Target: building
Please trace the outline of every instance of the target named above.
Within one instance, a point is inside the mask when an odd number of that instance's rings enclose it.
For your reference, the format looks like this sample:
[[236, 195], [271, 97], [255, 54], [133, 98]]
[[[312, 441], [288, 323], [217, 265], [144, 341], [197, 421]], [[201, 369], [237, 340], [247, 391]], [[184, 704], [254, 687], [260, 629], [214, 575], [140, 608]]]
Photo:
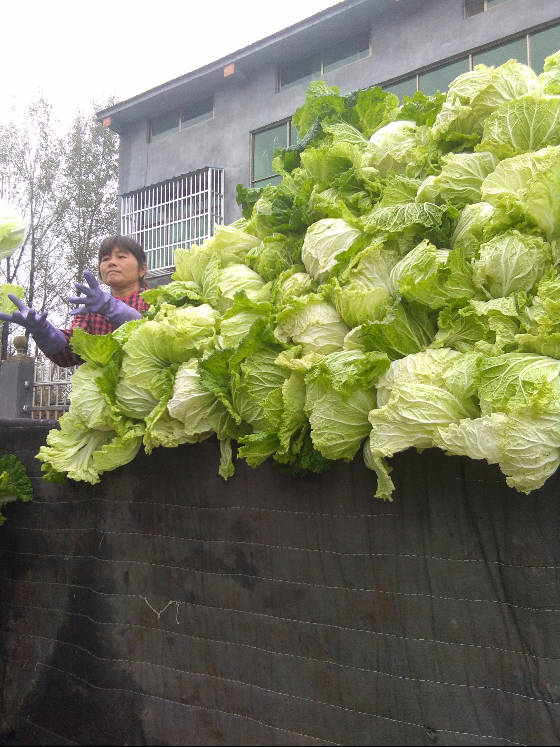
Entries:
[[241, 215], [235, 200], [235, 184], [261, 186], [278, 181], [271, 168], [275, 148], [290, 145], [297, 136], [289, 118], [303, 101], [309, 81], [320, 78], [346, 92], [379, 84], [401, 96], [420, 90], [430, 93], [445, 89], [454, 77], [480, 63], [496, 65], [514, 57], [540, 71], [545, 57], [560, 48], [560, 0], [347, 0], [214, 62], [97, 113], [100, 120], [120, 134], [120, 232], [138, 238], [149, 257], [149, 275], [156, 284], [170, 278], [175, 247], [197, 243], [212, 234], [215, 224], [232, 222]]

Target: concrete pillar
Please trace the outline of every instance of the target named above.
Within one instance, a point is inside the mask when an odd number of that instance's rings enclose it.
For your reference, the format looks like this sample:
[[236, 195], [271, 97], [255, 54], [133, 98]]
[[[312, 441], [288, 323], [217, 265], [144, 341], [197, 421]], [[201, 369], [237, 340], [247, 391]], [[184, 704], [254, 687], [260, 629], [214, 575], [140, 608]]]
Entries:
[[23, 336], [18, 336], [13, 339], [16, 350], [16, 354], [4, 361], [0, 367], [0, 418], [16, 418], [31, 417], [32, 412], [35, 359], [25, 354], [28, 340]]

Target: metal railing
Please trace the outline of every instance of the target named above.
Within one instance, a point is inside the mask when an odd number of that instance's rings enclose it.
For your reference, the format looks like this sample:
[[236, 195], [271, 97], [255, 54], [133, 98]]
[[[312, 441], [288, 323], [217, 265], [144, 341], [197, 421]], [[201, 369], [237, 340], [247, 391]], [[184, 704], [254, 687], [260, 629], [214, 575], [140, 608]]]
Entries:
[[146, 252], [149, 275], [174, 266], [174, 250], [180, 247], [189, 248], [193, 243], [198, 244], [213, 235], [215, 226], [224, 223], [224, 169], [206, 166], [205, 168], [121, 196], [121, 233], [138, 241]]
[[49, 361], [37, 360], [35, 366], [32, 412], [32, 418], [40, 420], [54, 420], [59, 418], [70, 408], [70, 378], [77, 367], [61, 367]]

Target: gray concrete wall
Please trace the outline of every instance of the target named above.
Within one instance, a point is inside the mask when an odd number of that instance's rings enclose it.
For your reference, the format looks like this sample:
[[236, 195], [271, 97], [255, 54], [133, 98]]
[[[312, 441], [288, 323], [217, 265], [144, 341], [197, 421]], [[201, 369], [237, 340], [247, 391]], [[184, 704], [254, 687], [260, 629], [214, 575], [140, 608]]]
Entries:
[[[245, 82], [231, 80], [215, 93], [215, 119], [192, 126], [186, 131], [148, 142], [146, 120], [142, 120], [121, 135], [120, 176], [120, 192], [125, 193], [206, 166], [225, 167], [225, 222], [229, 223], [239, 217], [239, 210], [235, 202], [235, 187], [237, 183], [248, 184], [250, 176], [250, 132], [290, 116], [303, 101], [307, 83], [295, 84], [276, 93], [276, 67], [272, 64]], [[556, 0], [512, 0], [469, 18], [464, 18], [464, 0], [433, 0], [421, 2], [395, 3], [390, 13], [376, 15], [371, 17], [373, 48], [372, 56], [327, 73], [324, 77], [329, 84], [339, 86], [343, 92], [384, 82], [521, 32], [560, 17], [560, 3]]]

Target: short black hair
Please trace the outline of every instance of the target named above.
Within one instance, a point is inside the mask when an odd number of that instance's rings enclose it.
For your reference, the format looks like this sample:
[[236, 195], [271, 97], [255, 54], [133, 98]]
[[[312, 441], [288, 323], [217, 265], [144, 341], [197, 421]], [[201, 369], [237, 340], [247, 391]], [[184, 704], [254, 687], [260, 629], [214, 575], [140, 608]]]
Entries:
[[[139, 269], [145, 264], [147, 264], [147, 260], [145, 252], [139, 243], [133, 239], [127, 236], [117, 235], [112, 235], [104, 239], [99, 246], [98, 255], [98, 266], [100, 266], [102, 259], [106, 256], [111, 254], [114, 247], [122, 250], [126, 250], [133, 254], [137, 260]], [[141, 287], [146, 288], [148, 287], [144, 278], [141, 279]]]

